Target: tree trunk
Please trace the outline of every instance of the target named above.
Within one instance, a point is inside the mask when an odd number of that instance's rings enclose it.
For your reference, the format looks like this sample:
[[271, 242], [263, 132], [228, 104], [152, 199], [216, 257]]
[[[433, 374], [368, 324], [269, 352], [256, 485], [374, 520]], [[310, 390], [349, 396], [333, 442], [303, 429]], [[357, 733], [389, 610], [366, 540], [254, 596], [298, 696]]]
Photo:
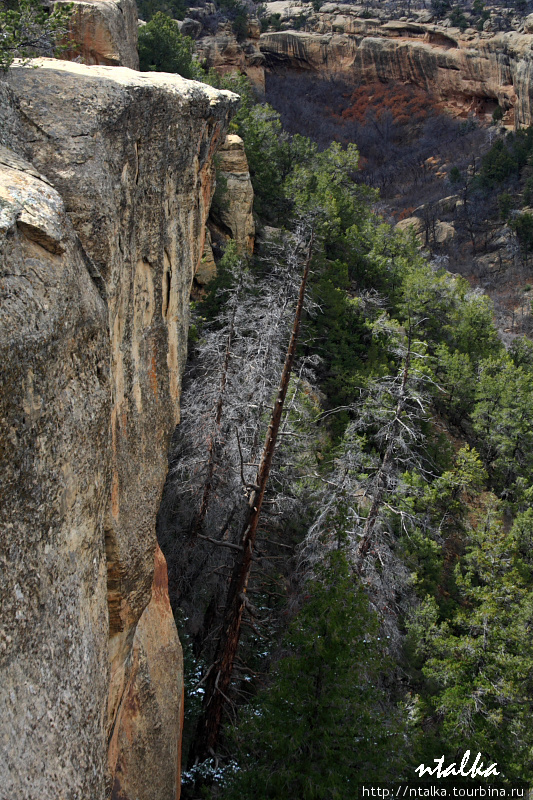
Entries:
[[291, 337], [286, 356], [276, 400], [272, 413], [254, 488], [251, 494], [241, 536], [242, 552], [235, 562], [227, 597], [223, 624], [214, 662], [207, 681], [203, 712], [198, 724], [192, 758], [195, 763], [214, 754], [220, 731], [222, 716], [232, 676], [234, 662], [240, 636], [243, 612], [247, 602], [246, 595], [261, 508], [271, 468], [279, 428], [295, 356], [312, 253], [313, 239], [312, 234], [307, 251]]

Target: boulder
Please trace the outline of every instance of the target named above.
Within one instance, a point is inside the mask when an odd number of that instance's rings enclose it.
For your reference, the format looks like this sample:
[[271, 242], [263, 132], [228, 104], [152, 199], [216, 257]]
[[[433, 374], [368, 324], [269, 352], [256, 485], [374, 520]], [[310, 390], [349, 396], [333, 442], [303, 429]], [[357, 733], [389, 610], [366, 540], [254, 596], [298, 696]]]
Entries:
[[422, 234], [424, 227], [424, 223], [420, 218], [416, 217], [410, 217], [402, 220], [398, 222], [395, 226], [397, 230], [402, 231], [406, 231], [413, 230], [416, 235]]
[[444, 244], [448, 243], [454, 239], [456, 235], [456, 233], [454, 225], [450, 223], [438, 220], [435, 224], [434, 229], [434, 240], [436, 244]]
[[198, 38], [200, 36], [203, 27], [201, 22], [198, 19], [186, 18], [184, 20], [178, 23], [180, 31], [183, 35], [188, 36], [194, 39]]

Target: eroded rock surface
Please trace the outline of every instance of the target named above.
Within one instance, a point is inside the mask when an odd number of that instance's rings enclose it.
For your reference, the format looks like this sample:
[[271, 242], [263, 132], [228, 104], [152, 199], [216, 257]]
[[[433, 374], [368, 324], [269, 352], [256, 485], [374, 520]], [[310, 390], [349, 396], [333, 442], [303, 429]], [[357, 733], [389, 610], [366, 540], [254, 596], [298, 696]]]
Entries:
[[218, 166], [219, 172], [226, 185], [226, 189], [221, 206], [212, 216], [214, 225], [221, 236], [235, 240], [238, 251], [252, 253], [254, 248], [255, 226], [253, 215], [253, 201], [254, 195], [243, 141], [237, 134], [230, 134], [226, 138], [218, 153]]
[[259, 31], [256, 25], [249, 26], [249, 38], [244, 42], [239, 42], [232, 30], [231, 24], [226, 23], [219, 30], [216, 35], [201, 36], [196, 43], [196, 51], [201, 62], [205, 63], [208, 68], [213, 68], [222, 75], [231, 72], [239, 72], [247, 75], [251, 82], [261, 94], [265, 89], [265, 57], [258, 47]]
[[[180, 735], [183, 719], [183, 663], [181, 647], [177, 637], [168, 595], [167, 563], [158, 547], [156, 553], [152, 597], [137, 626], [133, 642], [131, 676], [128, 688], [122, 701], [116, 726], [117, 732], [112, 741], [112, 747], [117, 751], [112, 793], [112, 800], [121, 800], [125, 797], [146, 800], [161, 798], [172, 800], [179, 794], [180, 774]], [[150, 770], [146, 769], [146, 752], [151, 754]]]
[[139, 59], [137, 49], [138, 30], [137, 21], [137, 8], [135, 0], [73, 0], [56, 0], [57, 4], [69, 4], [73, 6], [70, 28], [71, 49], [67, 51], [66, 57], [73, 60], [78, 59], [88, 65], [102, 65], [123, 66], [135, 69], [139, 69]]
[[108, 688], [106, 566], [103, 533], [109, 469], [110, 355], [105, 305], [88, 272], [85, 256], [57, 192], [17, 155], [0, 147], [0, 344], [2, 367], [0, 381], [0, 494], [2, 501], [0, 544], [0, 593], [2, 604], [0, 627], [0, 685], [1, 723], [0, 794], [1, 800], [103, 798], [106, 763], [105, 700]]
[[459, 29], [438, 27], [432, 24], [364, 19], [354, 16], [348, 7], [327, 4], [311, 22], [309, 31], [284, 31], [267, 33], [261, 36], [260, 47], [270, 68], [285, 67], [312, 70], [326, 77], [341, 74], [356, 84], [392, 80], [413, 83], [436, 94], [443, 101], [458, 110], [483, 110], [483, 104], [488, 102], [491, 111], [497, 102], [506, 114], [507, 124], [528, 125], [532, 122], [533, 73], [533, 35], [526, 33], [461, 33]]
[[323, 4], [319, 12], [315, 12], [311, 4], [282, 2], [267, 3], [267, 13], [280, 13], [283, 30], [264, 32], [258, 40], [256, 32], [244, 42], [237, 42], [230, 29], [221, 28], [215, 36], [203, 36], [196, 45], [200, 57], [219, 72], [238, 71], [246, 73], [258, 89], [264, 88], [265, 71], [290, 69], [312, 71], [323, 77], [340, 76], [355, 84], [389, 80], [413, 83], [433, 93], [450, 109], [463, 114], [472, 111], [491, 115], [497, 104], [502, 108], [506, 126], [527, 126], [533, 123], [533, 25], [527, 19], [521, 31], [502, 32], [466, 30], [434, 24], [429, 15], [418, 14], [418, 21], [386, 20], [384, 8], [378, 19], [361, 18], [362, 7], [331, 3]]
[[[3, 540], [9, 586], [2, 587], [2, 599], [8, 596], [13, 620], [4, 633], [9, 670], [0, 682], [13, 709], [0, 723], [0, 736], [10, 755], [7, 763], [9, 798], [85, 797], [100, 800], [112, 790], [123, 800], [166, 800], [177, 793], [177, 725], [164, 716], [159, 733], [147, 731], [170, 684], [158, 682], [166, 672], [179, 676], [182, 668], [179, 643], [161, 577], [154, 583], [155, 520], [167, 468], [167, 443], [179, 417], [179, 399], [188, 325], [188, 300], [193, 276], [201, 257], [214, 176], [213, 156], [238, 98], [172, 75], [143, 75], [126, 69], [44, 60], [30, 66], [14, 66], [9, 75], [10, 90], [0, 86], [0, 110], [7, 123], [1, 139], [12, 150], [3, 160], [9, 176], [22, 174], [0, 202], [5, 237], [2, 288], [10, 301], [2, 306], [4, 330], [4, 372], [2, 455], [9, 467], [3, 474], [10, 526]], [[176, 689], [168, 692], [169, 714], [176, 709]], [[110, 743], [106, 787], [103, 780], [108, 739]], [[18, 170], [21, 156], [32, 163]], [[129, 734], [138, 731], [142, 746]]]

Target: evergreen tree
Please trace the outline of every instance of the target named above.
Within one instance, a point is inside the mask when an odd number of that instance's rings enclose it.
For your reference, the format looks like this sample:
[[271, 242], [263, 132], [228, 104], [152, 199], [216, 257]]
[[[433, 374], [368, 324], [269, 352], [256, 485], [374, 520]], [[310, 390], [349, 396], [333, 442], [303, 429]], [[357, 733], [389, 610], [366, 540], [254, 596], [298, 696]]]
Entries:
[[14, 58], [30, 58], [40, 56], [55, 56], [58, 49], [58, 44], [68, 32], [69, 21], [72, 11], [72, 5], [55, 6], [52, 10], [41, 0], [20, 0], [16, 2], [9, 0], [0, 0], [0, 73], [8, 69]]
[[510, 780], [518, 778], [530, 780], [533, 776], [533, 735], [530, 722], [533, 709], [533, 645], [528, 632], [533, 624], [533, 513], [531, 509], [518, 516], [510, 532], [506, 533], [501, 525], [497, 506], [489, 498], [469, 537], [464, 558], [456, 569], [456, 580], [460, 596], [455, 612], [448, 621], [441, 621], [434, 598], [428, 597], [418, 610], [410, 630], [423, 661], [422, 671], [427, 681], [425, 697], [421, 704], [427, 727], [429, 720], [439, 741], [452, 759], [464, 752], [466, 741], [471, 750], [481, 752], [493, 761], [497, 761], [503, 777]]
[[369, 609], [365, 594], [352, 575], [344, 551], [331, 551], [314, 578], [304, 585], [304, 601], [301, 609], [291, 624], [284, 643], [285, 654], [275, 667], [272, 686], [244, 713], [244, 719], [235, 734], [238, 746], [238, 768], [224, 799], [253, 797], [259, 800], [287, 800], [290, 796], [302, 800], [352, 800], [359, 781], [398, 779], [405, 746], [400, 715], [389, 698], [384, 679], [389, 668], [386, 650], [380, 640], [378, 618]]
[[184, 0], [136, 0], [138, 10], [139, 18], [147, 22], [151, 20], [156, 13], [161, 12], [176, 20], [180, 20], [184, 19], [187, 8], [187, 6]]
[[180, 33], [178, 23], [159, 10], [146, 25], [139, 27], [139, 55], [141, 71], [152, 71], [176, 73], [190, 79], [199, 79], [203, 78], [203, 72], [193, 57], [194, 44], [192, 39]]

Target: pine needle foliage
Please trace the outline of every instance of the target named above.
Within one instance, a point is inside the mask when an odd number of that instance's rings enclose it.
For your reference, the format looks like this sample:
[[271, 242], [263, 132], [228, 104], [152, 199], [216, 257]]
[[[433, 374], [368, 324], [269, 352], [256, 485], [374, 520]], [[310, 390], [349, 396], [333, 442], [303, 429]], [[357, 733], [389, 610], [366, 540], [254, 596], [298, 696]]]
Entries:
[[192, 39], [181, 34], [178, 23], [159, 10], [148, 23], [139, 29], [139, 55], [141, 71], [153, 71], [174, 73], [189, 79], [202, 79], [203, 73], [199, 65], [193, 58], [194, 43]]
[[235, 735], [238, 743], [240, 768], [224, 796], [224, 800], [251, 797], [261, 800], [286, 800], [289, 796], [305, 800], [344, 800], [356, 796], [356, 784], [366, 779], [385, 780], [394, 776], [404, 749], [399, 717], [389, 699], [383, 678], [389, 664], [380, 639], [377, 616], [370, 611], [365, 594], [352, 575], [346, 555], [342, 549], [331, 552], [306, 586], [302, 608], [291, 624], [284, 643], [285, 654], [276, 667], [272, 685], [247, 712]]
[[62, 49], [61, 40], [67, 35], [69, 23], [73, 8], [72, 4], [56, 5], [52, 10], [40, 0], [20, 0], [16, 3], [9, 0], [0, 0], [0, 74], [8, 69], [15, 58], [27, 59], [40, 56], [54, 57]]

